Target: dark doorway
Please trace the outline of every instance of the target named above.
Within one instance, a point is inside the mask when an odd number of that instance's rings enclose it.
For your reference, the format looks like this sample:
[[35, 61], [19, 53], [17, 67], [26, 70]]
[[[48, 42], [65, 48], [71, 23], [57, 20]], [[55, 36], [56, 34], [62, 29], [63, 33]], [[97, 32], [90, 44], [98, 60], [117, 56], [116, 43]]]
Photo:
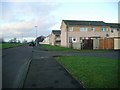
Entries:
[[82, 41], [82, 45], [81, 49], [93, 49], [93, 40], [91, 39], [83, 39]]

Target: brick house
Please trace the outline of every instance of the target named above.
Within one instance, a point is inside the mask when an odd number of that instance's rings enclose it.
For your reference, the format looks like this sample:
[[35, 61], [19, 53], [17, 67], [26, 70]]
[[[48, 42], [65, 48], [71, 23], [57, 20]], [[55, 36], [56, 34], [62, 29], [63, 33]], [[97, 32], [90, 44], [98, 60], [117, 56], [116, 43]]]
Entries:
[[89, 21], [73, 20], [62, 20], [61, 27], [60, 26], [61, 32], [61, 46], [66, 47], [71, 47], [75, 49], [99, 49], [100, 45], [99, 47], [100, 42], [99, 42], [102, 37], [103, 39], [109, 37], [110, 31], [110, 25], [109, 25], [102, 21]]
[[50, 41], [51, 43], [49, 44], [54, 45], [61, 45], [61, 31], [59, 30], [52, 30], [51, 36], [50, 37]]

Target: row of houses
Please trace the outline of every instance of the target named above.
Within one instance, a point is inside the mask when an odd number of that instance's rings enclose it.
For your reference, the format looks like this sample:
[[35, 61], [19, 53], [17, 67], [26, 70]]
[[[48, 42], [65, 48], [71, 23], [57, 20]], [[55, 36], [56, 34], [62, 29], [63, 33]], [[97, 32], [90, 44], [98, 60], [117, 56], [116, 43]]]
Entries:
[[118, 23], [106, 23], [102, 21], [91, 21], [75, 20], [62, 20], [60, 28], [60, 30], [52, 30], [51, 34], [46, 37], [43, 41], [44, 44], [59, 45], [63, 47], [65, 47], [77, 49], [108, 49], [120, 49], [120, 24]]

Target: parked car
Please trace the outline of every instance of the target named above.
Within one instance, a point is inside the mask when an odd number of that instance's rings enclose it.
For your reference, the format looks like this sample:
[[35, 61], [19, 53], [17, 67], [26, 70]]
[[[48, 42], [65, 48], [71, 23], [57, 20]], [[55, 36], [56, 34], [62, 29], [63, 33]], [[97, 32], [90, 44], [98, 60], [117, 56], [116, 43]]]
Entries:
[[30, 46], [35, 46], [35, 43], [34, 42], [30, 42], [29, 45]]

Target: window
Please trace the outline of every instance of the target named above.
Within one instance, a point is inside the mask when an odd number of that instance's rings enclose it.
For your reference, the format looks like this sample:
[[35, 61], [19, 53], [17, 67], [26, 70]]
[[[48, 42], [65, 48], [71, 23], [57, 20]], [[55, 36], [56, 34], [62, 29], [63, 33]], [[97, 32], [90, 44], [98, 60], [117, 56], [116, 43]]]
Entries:
[[56, 35], [56, 37], [60, 37], [60, 35]]
[[82, 43], [82, 37], [80, 37], [80, 43]]
[[101, 32], [102, 30], [103, 32], [106, 31], [106, 28], [101, 28]]
[[84, 28], [80, 28], [80, 31], [84, 31]]
[[69, 37], [69, 43], [72, 43], [72, 37]]
[[73, 31], [73, 27], [68, 27], [68, 31]]
[[92, 26], [90, 30], [93, 31], [96, 29], [93, 27]]
[[87, 28], [83, 27], [79, 29], [81, 30], [79, 31], [87, 31]]

